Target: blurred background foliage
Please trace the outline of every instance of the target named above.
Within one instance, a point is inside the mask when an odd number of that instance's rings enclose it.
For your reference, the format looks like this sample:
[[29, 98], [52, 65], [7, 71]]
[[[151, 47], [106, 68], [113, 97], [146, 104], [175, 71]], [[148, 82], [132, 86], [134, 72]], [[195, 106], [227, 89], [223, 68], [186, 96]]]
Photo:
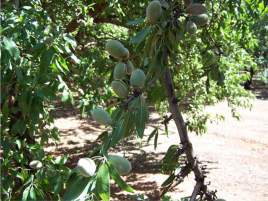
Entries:
[[[118, 39], [130, 50], [131, 58], [135, 65], [146, 71], [149, 65], [147, 52], [143, 52], [146, 38], [152, 30], [144, 30], [145, 23], [144, 19], [146, 6], [149, 1], [100, 0], [96, 1], [74, 0], [27, 0], [23, 1], [15, 0], [13, 1], [1, 1], [1, 144], [1, 196], [3, 200], [60, 200], [67, 179], [70, 173], [70, 169], [64, 165], [68, 159], [64, 156], [55, 158], [44, 153], [44, 148], [50, 140], [58, 140], [59, 134], [57, 130], [53, 125], [54, 118], [52, 114], [60, 104], [64, 106], [69, 105], [79, 108], [83, 117], [87, 116], [91, 108], [98, 104], [111, 108], [118, 102], [110, 88], [114, 63], [104, 50], [104, 44], [109, 39]], [[199, 134], [206, 132], [206, 121], [224, 118], [219, 116], [213, 117], [204, 112], [204, 107], [226, 99], [235, 117], [239, 117], [236, 111], [237, 106], [250, 106], [250, 99], [254, 98], [249, 90], [252, 86], [252, 79], [256, 78], [260, 81], [267, 83], [268, 75], [268, 15], [267, 2], [260, 0], [238, 0], [232, 1], [218, 0], [216, 1], [198, 1], [206, 4], [210, 21], [209, 25], [195, 35], [183, 38], [177, 44], [170, 38], [171, 45], [175, 45], [177, 49], [172, 59], [174, 64], [171, 68], [173, 72], [177, 96], [182, 102], [181, 106], [187, 117], [189, 129]], [[167, 107], [160, 84], [156, 84], [146, 94], [149, 102], [161, 115], [166, 115]], [[28, 163], [33, 160], [41, 160], [44, 165], [39, 169], [32, 169]]]

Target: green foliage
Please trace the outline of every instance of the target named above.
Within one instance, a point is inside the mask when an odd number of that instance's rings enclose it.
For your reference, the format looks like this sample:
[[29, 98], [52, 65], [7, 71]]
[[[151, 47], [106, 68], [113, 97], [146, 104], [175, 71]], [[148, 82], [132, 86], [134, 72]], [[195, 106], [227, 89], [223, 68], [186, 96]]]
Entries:
[[[68, 87], [63, 78], [69, 71], [67, 64], [69, 59], [76, 58], [69, 48], [76, 42], [67, 34], [62, 34], [59, 27], [55, 26], [39, 4], [34, 2], [29, 6], [23, 6], [20, 11], [11, 11], [7, 7], [1, 14], [1, 33], [3, 36], [1, 43], [2, 50], [1, 67], [1, 135], [1, 146], [3, 149], [3, 159], [1, 163], [2, 179], [1, 192], [4, 199], [12, 199], [33, 200], [50, 197], [54, 199], [58, 199], [58, 194], [62, 188], [69, 173], [69, 169], [64, 166], [65, 162], [55, 164], [55, 159], [44, 153], [44, 145], [51, 139], [58, 139], [58, 133], [57, 129], [53, 127], [53, 118], [50, 112], [53, 107], [51, 104], [56, 98], [57, 94], [61, 94], [63, 101], [72, 101], [72, 96]], [[37, 169], [31, 168], [33, 160], [38, 160], [42, 162], [43, 167]]]
[[178, 167], [178, 149], [179, 149], [178, 145], [171, 145], [168, 149], [166, 153], [164, 158], [163, 159], [162, 166], [162, 170], [163, 172], [168, 174], [173, 171]]
[[96, 191], [100, 197], [103, 201], [109, 201], [110, 199], [110, 185], [109, 170], [107, 164], [105, 164], [105, 163], [101, 165], [97, 173], [96, 184]]
[[[201, 134], [206, 131], [206, 122], [217, 119], [205, 112], [205, 106], [226, 100], [231, 108], [234, 116], [238, 117], [236, 107], [250, 107], [251, 93], [243, 88], [242, 84], [250, 78], [249, 72], [251, 68], [256, 72], [267, 72], [267, 37], [268, 33], [267, 14], [268, 10], [265, 1], [258, 0], [230, 1], [203, 1], [204, 5], [197, 3], [185, 10], [182, 1], [169, 1], [169, 4], [162, 4], [156, 15], [147, 9], [147, 20], [145, 20], [147, 1], [99, 1], [92, 4], [81, 0], [21, 1], [18, 6], [11, 1], [5, 1], [2, 6], [1, 19], [1, 146], [3, 152], [1, 160], [1, 196], [3, 200], [61, 200], [62, 196], [66, 200], [85, 198], [92, 200], [110, 200], [110, 177], [125, 191], [134, 191], [122, 179], [115, 168], [108, 162], [106, 157], [110, 148], [117, 145], [121, 140], [133, 135], [142, 138], [149, 116], [148, 105], [153, 106], [163, 117], [167, 113], [168, 107], [160, 78], [167, 63], [164, 59], [165, 53], [171, 55], [167, 65], [171, 68], [177, 97], [188, 122], [188, 130]], [[82, 116], [89, 115], [89, 111], [97, 105], [106, 107], [112, 118], [111, 128], [102, 134], [103, 144], [96, 153], [102, 159], [96, 162], [97, 172], [88, 178], [80, 177], [66, 166], [67, 156], [61, 156], [56, 158], [45, 152], [44, 148], [50, 140], [58, 140], [59, 134], [53, 124], [54, 120], [52, 113], [55, 109], [55, 103], [71, 104], [80, 109]], [[114, 97], [111, 84], [115, 62], [104, 49], [107, 40], [117, 40], [125, 44], [116, 53], [109, 51], [115, 57], [126, 63], [126, 75], [116, 75], [114, 79], [119, 79], [127, 86], [133, 85], [120, 98]], [[163, 170], [171, 174], [165, 185], [174, 180], [174, 169], [179, 166], [175, 156], [175, 148], [170, 147], [163, 161]], [[135, 84], [130, 79], [135, 66], [143, 70], [145, 76]], [[154, 139], [154, 146], [157, 147], [160, 130], [156, 127], [147, 140]], [[187, 25], [191, 21], [197, 24], [192, 35], [186, 34]]]

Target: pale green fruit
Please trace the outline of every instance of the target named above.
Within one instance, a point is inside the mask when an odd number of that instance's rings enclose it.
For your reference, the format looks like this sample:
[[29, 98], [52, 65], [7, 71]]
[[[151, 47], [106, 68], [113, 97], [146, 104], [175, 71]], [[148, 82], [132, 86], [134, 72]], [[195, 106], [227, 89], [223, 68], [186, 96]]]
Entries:
[[99, 123], [105, 125], [111, 125], [112, 121], [112, 120], [109, 114], [104, 110], [100, 108], [96, 108], [92, 110], [91, 113], [93, 119]]
[[113, 165], [120, 175], [127, 175], [131, 172], [132, 168], [131, 164], [126, 158], [116, 155], [109, 155], [108, 157], [108, 161]]
[[188, 21], [186, 25], [186, 31], [191, 34], [192, 34], [196, 33], [197, 29], [197, 27], [195, 23], [191, 21]]
[[147, 21], [151, 24], [155, 24], [159, 19], [162, 14], [162, 10], [161, 3], [157, 0], [153, 0], [155, 1], [150, 2], [146, 9], [146, 17]]
[[203, 26], [207, 24], [209, 20], [208, 17], [208, 15], [206, 14], [199, 14], [201, 15], [194, 16], [190, 19], [198, 26]]
[[144, 87], [146, 77], [144, 73], [141, 69], [137, 69], [133, 71], [130, 78], [130, 84], [134, 87], [140, 88]]
[[29, 166], [33, 169], [40, 169], [42, 166], [42, 162], [41, 162], [38, 160], [34, 160], [30, 162]]
[[128, 91], [129, 93], [127, 85], [122, 81], [120, 80], [114, 80], [113, 82], [112, 80], [111, 86], [116, 95], [121, 98], [126, 98], [128, 95]]
[[191, 4], [186, 8], [186, 12], [190, 14], [191, 15], [198, 15], [203, 14], [207, 12], [207, 10], [205, 6], [199, 3], [193, 3]]
[[121, 62], [117, 63], [117, 64], [114, 69], [113, 76], [115, 80], [119, 80], [124, 78], [126, 75], [126, 64]]
[[126, 64], [126, 72], [128, 75], [132, 75], [131, 74], [135, 69], [134, 65], [133, 64], [129, 59]]
[[109, 53], [109, 54], [115, 58], [119, 59], [120, 60], [124, 60], [128, 59], [129, 55], [129, 53], [128, 49], [124, 47], [124, 45], [120, 42], [116, 40], [109, 40], [106, 44], [105, 49], [106, 47], [106, 49]]
[[90, 177], [94, 175], [96, 170], [96, 165], [94, 161], [92, 159], [88, 158], [80, 158], [77, 164], [77, 167], [76, 168], [79, 174], [85, 177]]

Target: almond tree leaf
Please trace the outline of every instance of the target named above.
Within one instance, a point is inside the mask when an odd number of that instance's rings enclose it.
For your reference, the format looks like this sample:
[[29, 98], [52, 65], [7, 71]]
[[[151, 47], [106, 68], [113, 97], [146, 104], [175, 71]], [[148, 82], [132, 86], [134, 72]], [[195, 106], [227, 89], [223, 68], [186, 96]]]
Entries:
[[147, 35], [151, 32], [151, 28], [149, 27], [147, 27], [138, 32], [135, 36], [131, 38], [130, 43], [138, 45], [139, 44], [143, 41], [144, 41]]
[[31, 200], [36, 200], [36, 194], [34, 186], [31, 186], [30, 192], [30, 196]]
[[163, 159], [162, 168], [163, 172], [165, 173], [169, 173], [175, 169], [178, 165], [178, 160], [177, 151], [179, 147], [177, 146], [179, 145], [171, 145], [168, 149]]
[[149, 143], [149, 142], [155, 135], [158, 131], [158, 128], [155, 128], [151, 133], [148, 138], [147, 143]]
[[109, 169], [107, 165], [108, 164], [103, 163], [100, 167], [97, 173], [96, 182], [96, 189], [97, 193], [103, 201], [109, 201], [110, 199], [110, 182]]
[[130, 26], [138, 25], [144, 22], [144, 18], [139, 18], [137, 19], [131, 20], [127, 22], [127, 25]]
[[123, 119], [118, 122], [113, 130], [112, 134], [111, 135], [111, 141], [110, 146], [114, 146], [116, 144], [123, 138], [124, 132], [124, 125], [125, 121]]
[[175, 178], [175, 174], [173, 173], [160, 185], [163, 187], [167, 186], [173, 182]]
[[134, 192], [134, 189], [125, 182], [121, 177], [118, 172], [110, 162], [109, 165], [109, 171], [112, 178], [118, 185], [121, 189], [126, 191], [129, 192]]
[[19, 58], [20, 54], [20, 52], [16, 44], [12, 39], [4, 37], [3, 40], [3, 44], [2, 48], [7, 50], [11, 57], [13, 57], [15, 60]]
[[45, 72], [46, 72], [46, 69], [49, 68], [52, 61], [54, 55], [56, 51], [55, 50], [53, 47], [50, 47], [50, 48], [42, 52], [40, 64], [40, 69]]
[[68, 183], [67, 188], [67, 190], [64, 195], [63, 198], [64, 201], [73, 201], [86, 196], [88, 189], [90, 185], [90, 180], [87, 178], [76, 175], [76, 176], [71, 178]]
[[29, 195], [31, 187], [31, 185], [27, 186], [29, 187], [26, 187], [24, 191], [23, 190], [22, 201], [26, 201]]
[[144, 99], [143, 101], [141, 96], [140, 98], [139, 96], [137, 104], [138, 103], [137, 111], [135, 111], [135, 123], [137, 132], [139, 137], [142, 138], [144, 133], [146, 123], [148, 119], [148, 110], [145, 104]]
[[154, 142], [154, 149], [158, 148], [157, 147], [158, 137], [158, 129], [155, 135]]

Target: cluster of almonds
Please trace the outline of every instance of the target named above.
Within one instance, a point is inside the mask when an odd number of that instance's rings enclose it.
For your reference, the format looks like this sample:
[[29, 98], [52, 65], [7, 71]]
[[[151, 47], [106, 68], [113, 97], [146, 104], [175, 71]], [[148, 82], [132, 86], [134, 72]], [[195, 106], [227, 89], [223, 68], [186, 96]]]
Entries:
[[106, 49], [112, 57], [113, 57], [118, 60], [118, 62], [115, 67], [113, 72], [113, 76], [114, 80], [112, 81], [111, 86], [115, 94], [120, 98], [125, 98], [128, 96], [129, 92], [129, 88], [127, 84], [127, 76], [130, 75], [130, 81], [129, 79], [130, 85], [134, 88], [143, 88], [145, 83], [145, 77], [146, 77], [144, 73], [141, 69], [135, 69], [134, 65], [133, 64], [129, 59], [129, 53], [128, 49], [123, 46], [123, 44], [116, 40], [109, 40], [106, 44]]
[[[197, 32], [197, 27], [206, 25], [209, 22], [207, 13], [206, 15], [207, 10], [205, 6], [199, 3], [192, 3], [186, 8], [186, 12], [188, 15], [186, 25], [186, 30], [189, 34], [193, 34]], [[160, 2], [161, 1], [155, 0], [151, 2], [150, 2], [146, 10], [146, 18], [148, 23], [154, 25], [152, 24], [156, 24], [162, 15], [163, 11], [162, 10], [162, 6]]]
[[[128, 49], [123, 46], [123, 44], [116, 40], [109, 40], [106, 44], [106, 49], [112, 57], [118, 60], [113, 72], [113, 76], [114, 80], [112, 81], [111, 86], [115, 94], [120, 98], [127, 98], [129, 93], [128, 80], [128, 76], [130, 76], [129, 82], [131, 86], [135, 89], [142, 89], [144, 86], [146, 77], [144, 72], [140, 69], [135, 69], [134, 65], [129, 59], [129, 53]], [[106, 125], [112, 125], [112, 120], [108, 112], [99, 107], [97, 107], [90, 112], [94, 120], [101, 124]]]
[[[130, 173], [132, 169], [131, 163], [125, 158], [121, 156], [117, 155], [109, 155], [108, 158], [107, 157], [109, 163], [113, 165], [113, 167], [117, 170], [119, 174], [123, 176], [126, 175]], [[95, 174], [97, 167], [94, 160], [90, 158], [80, 158], [75, 169], [78, 174], [84, 177], [91, 177]]]

